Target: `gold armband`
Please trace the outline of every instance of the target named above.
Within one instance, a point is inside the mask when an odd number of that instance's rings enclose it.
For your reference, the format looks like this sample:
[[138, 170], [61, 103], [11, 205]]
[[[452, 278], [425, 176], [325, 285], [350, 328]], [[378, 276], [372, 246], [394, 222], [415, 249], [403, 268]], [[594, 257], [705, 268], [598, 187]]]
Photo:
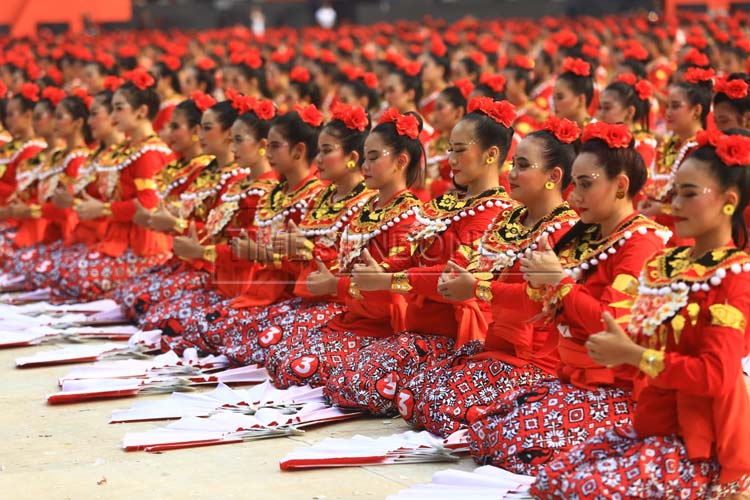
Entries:
[[406, 294], [411, 291], [413, 287], [410, 284], [408, 276], [406, 272], [397, 272], [392, 275], [391, 282], [391, 290], [393, 293]]
[[102, 204], [102, 216], [110, 217], [112, 214], [111, 203], [107, 202]]
[[177, 218], [174, 223], [174, 224], [173, 228], [175, 232], [179, 234], [183, 234], [187, 229], [189, 224], [188, 225], [188, 221], [180, 218]]
[[658, 376], [664, 369], [664, 352], [652, 349], [648, 349], [643, 352], [639, 365], [639, 369], [651, 378]]
[[484, 302], [491, 303], [493, 299], [493, 296], [491, 288], [491, 282], [482, 280], [476, 282], [475, 287], [475, 294], [476, 298]]
[[155, 180], [146, 178], [137, 178], [133, 181], [137, 191], [152, 190], [157, 190], [157, 185]]
[[204, 248], [203, 255], [203, 259], [210, 262], [214, 262], [217, 260], [217, 256], [216, 245], [209, 245]]
[[364, 299], [358, 287], [355, 282], [351, 281], [348, 288], [348, 292], [351, 297], [358, 300]]
[[528, 284], [527, 283], [526, 290], [527, 295], [533, 302], [542, 302], [544, 295], [544, 289], [540, 288], [535, 288]]

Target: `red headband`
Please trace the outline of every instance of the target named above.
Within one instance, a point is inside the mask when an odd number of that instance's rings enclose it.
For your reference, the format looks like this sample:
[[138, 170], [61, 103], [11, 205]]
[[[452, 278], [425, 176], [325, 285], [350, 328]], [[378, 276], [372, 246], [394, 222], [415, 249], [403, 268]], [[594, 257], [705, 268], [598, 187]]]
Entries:
[[594, 122], [586, 126], [583, 130], [581, 138], [582, 144], [594, 139], [598, 139], [602, 140], [612, 149], [629, 148], [633, 139], [632, 135], [626, 124], [609, 124], [602, 122]]
[[501, 101], [496, 101], [489, 97], [482, 96], [471, 99], [467, 106], [467, 113], [477, 112], [487, 116], [506, 127], [511, 127], [516, 117], [515, 108], [512, 104], [505, 100]]

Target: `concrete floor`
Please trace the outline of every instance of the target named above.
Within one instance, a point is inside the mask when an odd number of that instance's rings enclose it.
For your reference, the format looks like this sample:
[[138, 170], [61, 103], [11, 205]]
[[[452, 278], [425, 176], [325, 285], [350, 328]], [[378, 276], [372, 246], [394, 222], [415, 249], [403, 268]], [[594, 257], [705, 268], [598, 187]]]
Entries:
[[[347, 437], [359, 434], [375, 437], [409, 430], [402, 420], [363, 419], [333, 424], [310, 430], [300, 436], [152, 454], [141, 452], [123, 452], [120, 447], [122, 437], [127, 431], [161, 427], [164, 423], [107, 424], [112, 409], [128, 408], [133, 402], [133, 398], [60, 406], [46, 406], [45, 395], [56, 390], [57, 379], [70, 371], [70, 366], [20, 370], [15, 368], [14, 359], [56, 346], [0, 350], [0, 439], [0, 500], [174, 499], [195, 500], [252, 499], [256, 500], [307, 499], [382, 499], [413, 484], [429, 482], [433, 472], [448, 468], [471, 470], [476, 466], [467, 456], [458, 463], [401, 465], [315, 470], [299, 472], [280, 472], [277, 461], [294, 448], [316, 442], [326, 437]], [[141, 397], [166, 398], [162, 395]]]

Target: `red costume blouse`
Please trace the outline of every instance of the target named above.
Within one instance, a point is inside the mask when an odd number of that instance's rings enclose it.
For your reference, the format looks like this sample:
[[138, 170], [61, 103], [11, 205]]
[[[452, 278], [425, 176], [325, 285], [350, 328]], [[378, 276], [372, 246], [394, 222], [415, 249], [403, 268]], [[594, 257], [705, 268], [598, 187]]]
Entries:
[[418, 198], [408, 191], [404, 190], [396, 195], [381, 208], [376, 208], [377, 197], [371, 197], [358, 213], [345, 228], [340, 240], [339, 261], [339, 277], [337, 287], [337, 299], [346, 305], [346, 311], [336, 316], [327, 323], [327, 327], [336, 331], [354, 333], [362, 336], [385, 337], [392, 335], [394, 331], [392, 310], [403, 308], [404, 296], [395, 295], [388, 291], [360, 292], [354, 287], [348, 274], [355, 263], [360, 262], [362, 250], [367, 249], [375, 261], [381, 264], [389, 258], [401, 253], [410, 246], [407, 238], [415, 219], [415, 212], [421, 204]]
[[[25, 142], [19, 141], [13, 141], [0, 148], [0, 204], [7, 204], [15, 193], [24, 191], [28, 185], [35, 181], [37, 172], [41, 166], [41, 162], [28, 162], [42, 151], [47, 148], [47, 143], [41, 139], [33, 139]], [[30, 179], [26, 180], [27, 175]]]
[[484, 352], [477, 355], [477, 359], [496, 359], [519, 367], [531, 363], [553, 374], [559, 363], [559, 356], [554, 346], [548, 346], [548, 338], [554, 334], [554, 326], [531, 322], [531, 317], [525, 314], [526, 284], [521, 273], [519, 258], [525, 253], [535, 249], [542, 238], [548, 238], [553, 246], [576, 222], [579, 216], [564, 202], [529, 228], [523, 225], [528, 210], [523, 206], [516, 207], [506, 216], [500, 216], [492, 223], [483, 236], [469, 270], [474, 271], [477, 279], [491, 281], [493, 323], [490, 324], [484, 347]]
[[633, 307], [628, 331], [639, 344], [652, 349], [648, 368], [649, 384], [641, 393], [635, 413], [634, 425], [640, 436], [677, 434], [683, 438], [690, 459], [701, 460], [716, 458], [721, 466], [721, 482], [732, 482], [750, 473], [750, 401], [742, 370], [742, 358], [748, 354], [750, 343], [748, 320], [750, 308], [750, 257], [744, 251], [728, 246], [714, 250], [695, 260], [691, 259], [691, 247], [670, 248], [657, 253], [645, 265], [641, 276], [640, 293]]
[[117, 258], [130, 249], [138, 256], [149, 256], [163, 254], [169, 251], [169, 241], [167, 236], [152, 230], [143, 228], [131, 222], [136, 211], [135, 199], [147, 210], [155, 209], [159, 200], [155, 178], [158, 174], [173, 158], [173, 152], [156, 136], [150, 136], [136, 143], [131, 143], [109, 155], [101, 155], [97, 163], [99, 189], [104, 198], [111, 200], [111, 217], [103, 238], [92, 250]]
[[670, 233], [665, 229], [644, 216], [634, 213], [621, 222], [607, 238], [598, 239], [599, 225], [590, 225], [559, 252], [559, 257], [567, 276], [555, 287], [548, 287], [544, 290], [527, 288], [527, 295], [538, 305], [537, 313], [542, 306], [558, 314], [553, 318], [559, 334], [558, 349], [561, 360], [558, 370], [560, 380], [588, 390], [603, 385], [612, 385], [625, 388], [632, 388], [634, 375], [632, 371], [611, 369], [598, 365], [589, 357], [585, 344], [589, 336], [602, 331], [602, 314], [607, 311], [619, 322], [625, 322], [638, 291], [638, 277], [645, 261], [657, 251], [662, 249]]
[[437, 292], [438, 279], [450, 259], [460, 266], [467, 266], [483, 233], [498, 213], [509, 212], [514, 204], [502, 187], [496, 187], [470, 198], [460, 198], [454, 193], [448, 193], [422, 206], [417, 212], [415, 225], [409, 238], [410, 248], [387, 260], [383, 266], [391, 272], [405, 272], [410, 288], [406, 307], [393, 322], [401, 326], [394, 332], [406, 331], [425, 334], [434, 334], [457, 338], [458, 345], [473, 339], [484, 339], [491, 316], [490, 305], [473, 300], [458, 304], [444, 300]]

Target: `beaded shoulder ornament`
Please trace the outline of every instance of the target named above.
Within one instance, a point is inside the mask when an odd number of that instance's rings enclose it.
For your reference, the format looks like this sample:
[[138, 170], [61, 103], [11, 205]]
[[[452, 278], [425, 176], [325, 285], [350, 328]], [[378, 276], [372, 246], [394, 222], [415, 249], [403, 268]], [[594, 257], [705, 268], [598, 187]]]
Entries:
[[210, 165], [215, 157], [212, 155], [200, 155], [187, 162], [182, 158], [169, 163], [162, 171], [156, 179], [158, 193], [160, 198], [164, 199], [168, 197], [172, 191], [186, 183], [197, 171], [201, 171]]
[[361, 251], [367, 247], [372, 239], [388, 231], [402, 222], [411, 223], [420, 204], [419, 198], [407, 191], [396, 196], [382, 208], [375, 208], [379, 198], [375, 195], [365, 203], [359, 212], [344, 229], [340, 241], [340, 269], [349, 269], [351, 265], [360, 255]]
[[357, 186], [343, 199], [335, 201], [336, 186], [332, 184], [325, 188], [312, 202], [307, 214], [298, 226], [301, 233], [308, 238], [320, 237], [329, 246], [333, 246], [338, 240], [343, 228], [348, 222], [366, 203], [374, 195], [374, 191], [366, 189], [364, 181]]
[[288, 181], [282, 180], [265, 195], [261, 201], [255, 216], [255, 223], [258, 229], [258, 239], [260, 244], [269, 245], [274, 232], [280, 229], [291, 215], [299, 212], [301, 215], [300, 220], [304, 218], [310, 204], [322, 185], [318, 178], [312, 177], [294, 192], [285, 193]]
[[536, 249], [540, 241], [564, 227], [572, 227], [579, 220], [576, 212], [565, 202], [539, 220], [531, 227], [524, 226], [522, 222], [527, 212], [526, 206], [517, 206], [506, 216], [500, 215], [489, 225], [478, 246], [477, 254], [470, 265], [469, 269], [483, 272], [498, 273], [511, 268], [519, 257]]
[[87, 148], [78, 148], [65, 155], [60, 162], [63, 151], [59, 150], [52, 155], [50, 161], [45, 163], [51, 168], [42, 168], [38, 176], [39, 182], [38, 198], [40, 202], [48, 200], [54, 193], [70, 163], [76, 160], [89, 157], [91, 151]]
[[[700, 306], [695, 302], [689, 303], [690, 297], [710, 292], [713, 287], [718, 287], [728, 275], [750, 272], [750, 255], [736, 248], [728, 247], [717, 249], [702, 256], [694, 261], [690, 259], [692, 247], [678, 247], [663, 250], [650, 259], [645, 265], [639, 281], [638, 296], [632, 307], [628, 331], [638, 343], [653, 349], [665, 348], [667, 341], [668, 323], [673, 333], [675, 342], [679, 344], [679, 337], [688, 320], [695, 324], [700, 312]], [[687, 313], [687, 320], [682, 313], [684, 309]]]
[[678, 138], [672, 136], [660, 147], [655, 161], [654, 168], [651, 172], [651, 177], [646, 187], [647, 193], [650, 197], [656, 200], [664, 200], [673, 188], [674, 178], [678, 169], [691, 149], [697, 146], [696, 140], [689, 140], [684, 143], [678, 151], [675, 150]]
[[227, 185], [239, 177], [244, 177], [250, 174], [250, 168], [237, 168], [236, 164], [230, 164], [219, 170], [213, 170], [210, 166], [206, 168], [180, 196], [179, 207], [179, 214], [181, 218], [185, 219], [191, 216], [191, 214], [198, 216], [206, 215], [206, 207], [204, 202], [208, 202], [218, 195], [223, 191], [227, 189]]
[[119, 180], [120, 172], [125, 169], [138, 160], [144, 155], [150, 152], [157, 152], [168, 156], [173, 154], [172, 150], [161, 141], [155, 134], [142, 141], [138, 144], [117, 148], [110, 152], [102, 153], [95, 161], [94, 167], [99, 175], [100, 189], [103, 196], [107, 199], [111, 199]]
[[222, 195], [220, 203], [212, 209], [207, 218], [204, 229], [205, 239], [216, 235], [226, 227], [240, 208], [242, 200], [252, 197], [261, 198], [269, 193], [278, 182], [275, 178], [264, 178], [262, 179], [244, 179], [234, 184]]
[[47, 145], [46, 141], [39, 139], [32, 139], [22, 143], [19, 141], [15, 141], [2, 148], [2, 157], [0, 157], [0, 166], [10, 164], [17, 160], [18, 158], [27, 148], [36, 146], [42, 149], [46, 149]]
[[[39, 153], [19, 164], [16, 169], [16, 193], [22, 193], [28, 189], [38, 181], [40, 173], [49, 155], [42, 149]], [[2, 165], [0, 168], [4, 170], [6, 166]]]
[[559, 258], [566, 274], [573, 279], [577, 281], [581, 280], [585, 273], [593, 269], [601, 262], [616, 254], [618, 250], [636, 233], [644, 235], [649, 231], [653, 231], [666, 243], [672, 235], [671, 231], [642, 215], [638, 214], [623, 223], [605, 239], [599, 240], [593, 240], [599, 229], [598, 225], [593, 225], [587, 229], [585, 233], [562, 249], [559, 254]]
[[412, 244], [432, 238], [447, 230], [453, 222], [458, 222], [467, 217], [472, 217], [485, 210], [497, 206], [508, 210], [514, 204], [502, 187], [496, 187], [471, 198], [461, 199], [454, 193], [447, 193], [421, 206], [416, 212], [416, 231], [407, 237]]

